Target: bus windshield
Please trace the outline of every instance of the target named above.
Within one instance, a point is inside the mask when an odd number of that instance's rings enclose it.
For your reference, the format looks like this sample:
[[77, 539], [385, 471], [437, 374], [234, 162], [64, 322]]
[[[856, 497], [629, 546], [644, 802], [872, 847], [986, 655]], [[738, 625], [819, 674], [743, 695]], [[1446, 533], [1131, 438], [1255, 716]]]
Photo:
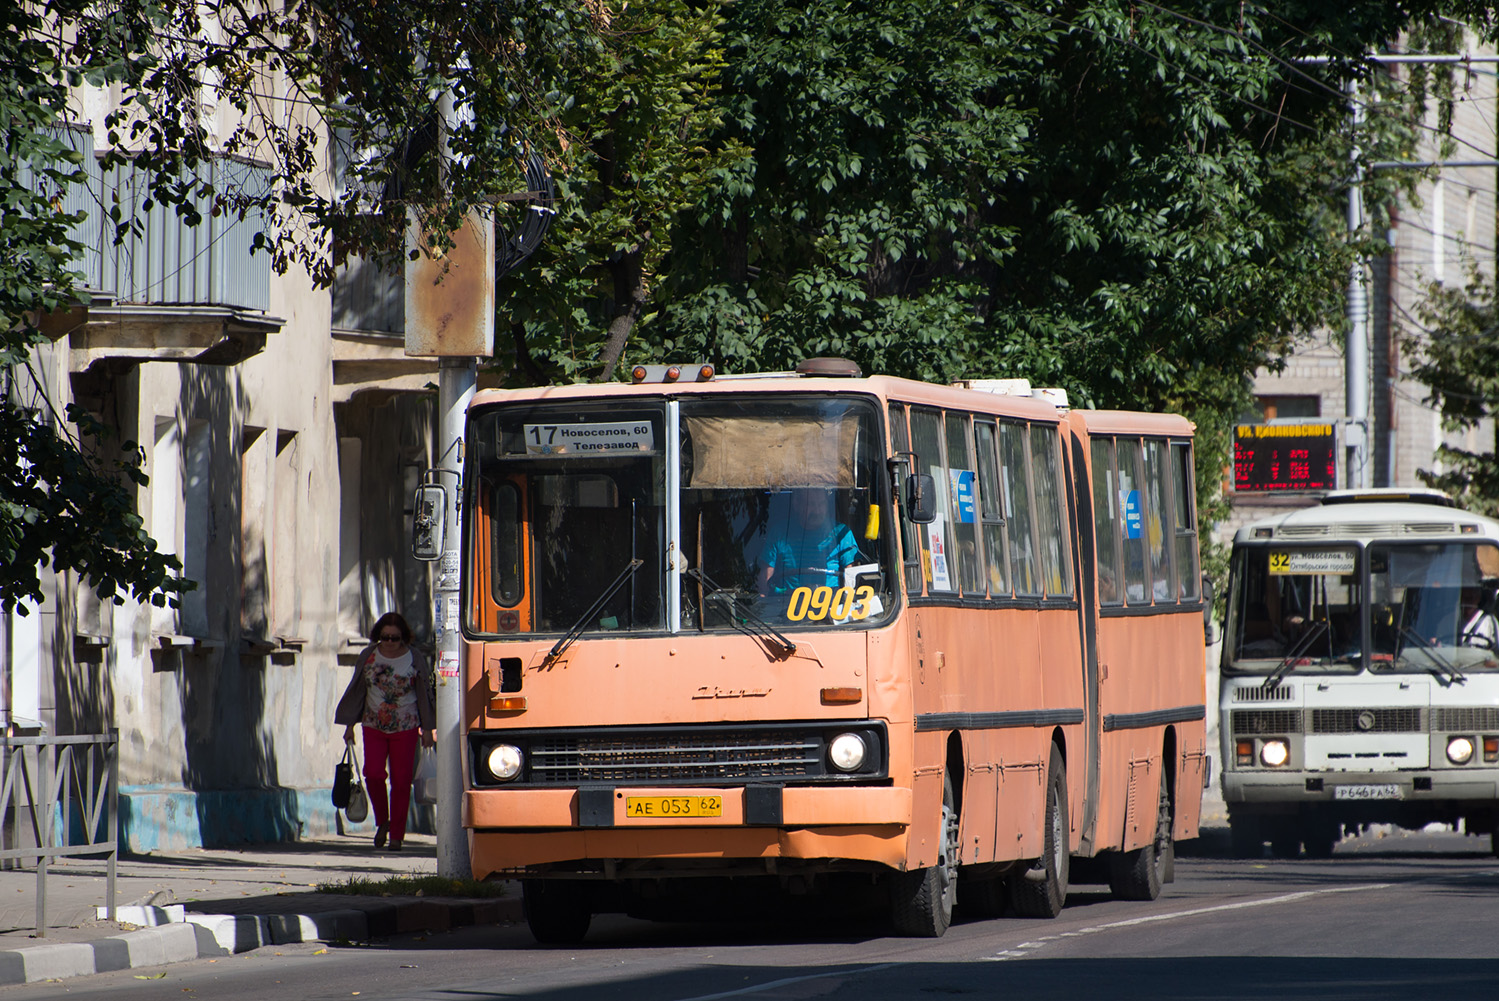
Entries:
[[[478, 510], [470, 540], [469, 629], [480, 634], [737, 630], [775, 636], [774, 625], [844, 629], [882, 621], [895, 605], [888, 577], [891, 532], [881, 518], [882, 456], [875, 405], [862, 399], [779, 395], [684, 400], [674, 409], [664, 399], [502, 406], [479, 413], [471, 425], [471, 507]], [[669, 476], [673, 441], [680, 442], [679, 468]], [[667, 575], [678, 551], [679, 590]]]
[[1352, 547], [1310, 549], [1258, 547], [1245, 547], [1236, 552], [1228, 621], [1229, 665], [1231, 669], [1277, 676], [1293, 670], [1298, 673], [1352, 672], [1361, 667], [1361, 590], [1358, 571], [1358, 551]]
[[882, 620], [893, 604], [887, 573], [892, 533], [881, 525], [880, 483], [883, 465], [874, 406], [860, 399], [781, 396], [771, 398], [684, 400], [681, 405], [681, 546], [691, 569], [682, 589], [682, 627], [707, 631], [745, 628], [746, 621], [839, 628]]
[[1495, 592], [1499, 585], [1499, 548], [1487, 543], [1379, 544], [1370, 545], [1372, 670], [1390, 672], [1431, 672], [1448, 680], [1459, 680], [1464, 672], [1499, 669], [1499, 656], [1496, 652]]

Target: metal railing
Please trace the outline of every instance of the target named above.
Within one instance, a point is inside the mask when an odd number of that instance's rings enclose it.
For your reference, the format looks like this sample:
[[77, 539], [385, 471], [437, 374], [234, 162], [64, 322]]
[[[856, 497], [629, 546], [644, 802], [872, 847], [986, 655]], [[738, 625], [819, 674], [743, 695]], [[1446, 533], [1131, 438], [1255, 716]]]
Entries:
[[115, 894], [118, 853], [118, 732], [99, 735], [20, 737], [0, 736], [0, 856], [0, 864], [35, 859], [37, 863], [36, 936], [45, 937], [46, 878], [51, 860], [74, 856], [105, 856], [107, 860], [107, 918], [115, 920]]

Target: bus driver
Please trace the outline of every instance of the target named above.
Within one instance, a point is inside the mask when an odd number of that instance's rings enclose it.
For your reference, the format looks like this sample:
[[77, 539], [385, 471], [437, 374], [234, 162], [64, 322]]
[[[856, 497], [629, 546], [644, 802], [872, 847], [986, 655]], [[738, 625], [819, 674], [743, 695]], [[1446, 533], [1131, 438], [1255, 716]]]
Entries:
[[842, 586], [844, 569], [860, 561], [860, 554], [852, 530], [834, 518], [832, 490], [814, 488], [794, 491], [788, 523], [781, 536], [769, 542], [762, 557], [763, 568], [759, 590], [762, 595], [790, 592], [799, 587]]

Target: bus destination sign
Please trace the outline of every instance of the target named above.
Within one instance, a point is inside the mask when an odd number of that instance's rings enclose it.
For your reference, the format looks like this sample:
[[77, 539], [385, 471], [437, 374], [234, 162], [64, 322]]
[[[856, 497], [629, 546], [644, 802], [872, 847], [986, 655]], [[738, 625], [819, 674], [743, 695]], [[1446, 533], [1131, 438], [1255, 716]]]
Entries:
[[1335, 489], [1336, 484], [1336, 454], [1334, 425], [1327, 423], [1297, 423], [1293, 424], [1242, 424], [1235, 427], [1233, 466], [1234, 472], [1234, 488], [1238, 492], [1310, 491]]

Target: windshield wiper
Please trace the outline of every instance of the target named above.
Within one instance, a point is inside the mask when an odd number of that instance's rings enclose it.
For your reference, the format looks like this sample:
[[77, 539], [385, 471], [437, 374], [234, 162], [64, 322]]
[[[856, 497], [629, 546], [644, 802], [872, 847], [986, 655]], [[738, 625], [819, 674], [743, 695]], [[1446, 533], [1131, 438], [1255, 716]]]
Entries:
[[643, 564], [644, 559], [635, 558], [630, 561], [622, 572], [605, 589], [567, 632], [554, 645], [544, 659], [543, 666], [548, 666], [558, 658], [576, 640], [605, 604], [626, 582], [630, 580]]
[[723, 588], [699, 569], [688, 569], [683, 572], [710, 589], [704, 595], [704, 600], [724, 603], [728, 606], [726, 610], [731, 627], [760, 642], [772, 656], [780, 658], [788, 657], [796, 651], [796, 644], [787, 638], [749, 608], [747, 604], [740, 604], [738, 600], [753, 597], [735, 588]]
[[1286, 673], [1292, 670], [1298, 661], [1316, 639], [1329, 628], [1328, 621], [1322, 620], [1314, 623], [1294, 645], [1273, 673], [1266, 679], [1264, 687], [1268, 689], [1276, 686]]
[[[1453, 683], [1461, 683], [1466, 681], [1466, 677], [1456, 667], [1437, 652], [1435, 645], [1425, 639], [1408, 627], [1402, 625], [1399, 629], [1399, 636], [1412, 641], [1433, 663], [1427, 665], [1427, 670], [1440, 679]], [[1397, 650], [1397, 660], [1401, 658]]]

